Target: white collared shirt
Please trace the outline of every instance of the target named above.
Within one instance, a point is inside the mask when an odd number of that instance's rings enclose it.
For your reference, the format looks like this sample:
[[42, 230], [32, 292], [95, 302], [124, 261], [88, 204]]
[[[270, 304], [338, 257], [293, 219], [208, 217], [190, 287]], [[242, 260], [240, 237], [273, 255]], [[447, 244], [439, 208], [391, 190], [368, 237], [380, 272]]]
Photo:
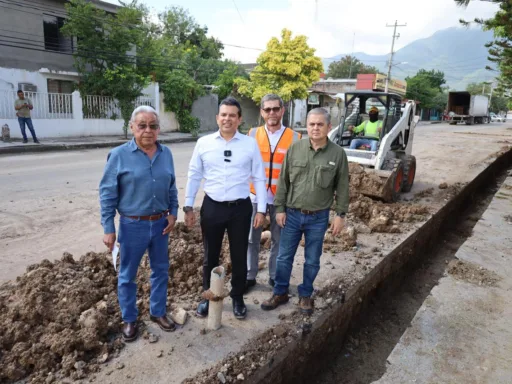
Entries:
[[[265, 171], [260, 151], [255, 139], [237, 132], [231, 140], [227, 141], [218, 132], [202, 137], [197, 142], [189, 166], [185, 198], [185, 206], [194, 206], [194, 201], [202, 180], [205, 180], [203, 188], [205, 193], [213, 200], [221, 202], [247, 198], [250, 194], [249, 181], [253, 182], [258, 195], [257, 202], [258, 212], [266, 212], [266, 182]], [[225, 156], [225, 151], [231, 151], [231, 156]]]
[[[268, 130], [266, 123], [264, 127], [268, 137], [271, 149], [271, 152], [274, 152], [280, 139], [286, 128], [283, 124], [280, 129], [273, 133], [272, 132]], [[274, 195], [271, 189], [272, 188], [268, 188], [267, 193], [267, 204], [271, 204], [272, 205], [274, 201]], [[255, 195], [251, 193], [251, 199], [252, 203], [256, 203], [257, 199]]]

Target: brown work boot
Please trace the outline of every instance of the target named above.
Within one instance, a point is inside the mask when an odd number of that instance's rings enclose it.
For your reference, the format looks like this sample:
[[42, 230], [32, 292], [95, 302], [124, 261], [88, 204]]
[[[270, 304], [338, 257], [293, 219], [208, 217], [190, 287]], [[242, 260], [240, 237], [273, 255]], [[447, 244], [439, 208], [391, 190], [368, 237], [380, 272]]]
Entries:
[[175, 323], [171, 320], [167, 318], [167, 316], [158, 317], [150, 316], [150, 320], [158, 324], [161, 329], [167, 332], [171, 332], [175, 331], [176, 327]]
[[133, 323], [125, 323], [123, 326], [122, 331], [123, 339], [125, 342], [129, 342], [133, 341], [137, 338], [138, 334], [138, 331], [136, 322], [131, 322]]
[[261, 305], [261, 309], [266, 310], [272, 310], [276, 308], [280, 305], [287, 303], [289, 301], [289, 297], [288, 294], [281, 295], [277, 295], [273, 294], [271, 298], [267, 300], [264, 301]]
[[299, 300], [299, 306], [301, 313], [306, 315], [310, 315], [313, 313], [314, 309], [314, 300], [310, 297], [300, 297]]

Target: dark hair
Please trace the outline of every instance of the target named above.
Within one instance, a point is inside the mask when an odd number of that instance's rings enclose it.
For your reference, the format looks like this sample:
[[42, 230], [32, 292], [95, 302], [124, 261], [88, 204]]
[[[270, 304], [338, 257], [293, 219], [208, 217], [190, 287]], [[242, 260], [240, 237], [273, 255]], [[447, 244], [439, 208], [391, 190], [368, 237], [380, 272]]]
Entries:
[[20, 89], [20, 90], [17, 91], [17, 94], [22, 93], [24, 93], [24, 91]]
[[238, 110], [238, 117], [241, 117], [242, 113], [241, 107], [239, 102], [234, 98], [232, 97], [227, 97], [226, 99], [222, 100], [220, 104], [219, 105], [219, 110], [220, 112], [220, 107], [224, 105], [231, 106], [236, 106]]

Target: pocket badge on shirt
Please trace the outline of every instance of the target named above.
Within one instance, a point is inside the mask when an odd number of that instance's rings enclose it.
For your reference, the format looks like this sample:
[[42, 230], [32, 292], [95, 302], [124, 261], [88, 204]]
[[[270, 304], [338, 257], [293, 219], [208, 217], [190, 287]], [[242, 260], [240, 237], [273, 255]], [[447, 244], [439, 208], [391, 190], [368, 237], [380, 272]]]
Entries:
[[329, 164], [330, 165], [335, 166], [335, 162], [330, 161]]
[[287, 153], [287, 149], [281, 148], [277, 148], [277, 152], [282, 154], [286, 154]]

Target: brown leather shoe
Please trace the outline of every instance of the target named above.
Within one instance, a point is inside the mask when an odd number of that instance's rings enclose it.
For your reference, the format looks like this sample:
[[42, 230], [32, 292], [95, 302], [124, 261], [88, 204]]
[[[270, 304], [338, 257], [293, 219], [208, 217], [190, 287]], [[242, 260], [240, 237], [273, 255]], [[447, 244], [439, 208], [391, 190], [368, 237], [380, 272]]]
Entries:
[[168, 332], [172, 332], [175, 331], [176, 327], [175, 323], [171, 320], [167, 318], [167, 316], [158, 317], [150, 316], [150, 320], [158, 324], [160, 328], [164, 331]]
[[289, 297], [288, 294], [281, 295], [277, 295], [273, 294], [271, 298], [267, 300], [264, 301], [261, 305], [261, 309], [266, 310], [272, 310], [276, 308], [280, 305], [287, 303], [289, 301]]
[[310, 315], [313, 313], [314, 309], [314, 302], [312, 298], [310, 297], [300, 297], [299, 300], [299, 306], [301, 313], [306, 315]]
[[138, 333], [138, 328], [136, 322], [132, 322], [134, 323], [124, 323], [122, 330], [123, 340], [126, 342], [131, 342], [137, 339]]

